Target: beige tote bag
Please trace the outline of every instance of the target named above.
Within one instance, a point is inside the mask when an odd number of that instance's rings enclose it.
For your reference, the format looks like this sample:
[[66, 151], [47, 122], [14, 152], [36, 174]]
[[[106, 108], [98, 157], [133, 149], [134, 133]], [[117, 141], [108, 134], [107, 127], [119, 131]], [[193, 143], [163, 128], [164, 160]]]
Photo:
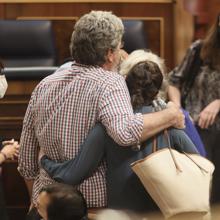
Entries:
[[145, 158], [137, 161], [131, 164], [131, 168], [137, 175], [148, 192], [161, 210], [165, 217], [165, 218], [169, 218], [175, 215], [188, 212], [205, 214], [210, 211], [209, 199], [212, 176], [214, 169], [214, 165], [208, 160], [200, 155], [194, 154], [181, 153], [171, 148], [168, 134], [166, 130], [164, 135], [168, 138], [169, 147], [156, 151], [156, 138], [154, 138], [153, 149], [153, 153]]

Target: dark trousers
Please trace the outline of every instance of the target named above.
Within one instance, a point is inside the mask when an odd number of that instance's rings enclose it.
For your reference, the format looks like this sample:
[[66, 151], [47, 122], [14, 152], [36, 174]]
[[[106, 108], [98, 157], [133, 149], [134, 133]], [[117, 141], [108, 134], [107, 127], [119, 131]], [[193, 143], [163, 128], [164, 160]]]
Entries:
[[[5, 204], [4, 195], [3, 184], [2, 177], [1, 172], [2, 174], [2, 169], [0, 166], [0, 219], [3, 220], [9, 220], [6, 209]], [[2, 142], [3, 140], [0, 136], [0, 151], [2, 148]]]
[[0, 219], [3, 220], [7, 220], [9, 219], [7, 213], [5, 205], [4, 194], [2, 181], [2, 177], [0, 173]]
[[28, 213], [26, 217], [26, 220], [41, 220], [42, 219], [38, 213], [36, 208], [32, 208]]
[[215, 170], [213, 174], [212, 186], [211, 199], [211, 203], [213, 204], [220, 203], [220, 131], [211, 131], [206, 129], [202, 129], [198, 128], [198, 131], [200, 135], [206, 149], [207, 153], [207, 158], [212, 161], [215, 166]]

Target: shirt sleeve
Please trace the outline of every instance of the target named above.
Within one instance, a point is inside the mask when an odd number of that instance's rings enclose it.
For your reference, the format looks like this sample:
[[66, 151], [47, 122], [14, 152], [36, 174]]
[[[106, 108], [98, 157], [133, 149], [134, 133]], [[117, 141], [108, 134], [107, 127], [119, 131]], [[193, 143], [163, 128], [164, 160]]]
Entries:
[[139, 113], [134, 115], [130, 100], [130, 96], [125, 82], [124, 78], [120, 76], [117, 81], [115, 79], [114, 85], [112, 84], [107, 87], [100, 103], [99, 108], [99, 119], [101, 123], [105, 126], [108, 134], [113, 138], [115, 142], [122, 146], [126, 146], [135, 144], [139, 143], [143, 128], [143, 115]]
[[20, 147], [18, 161], [18, 170], [23, 177], [27, 179], [33, 179], [39, 174], [38, 157], [39, 147], [37, 139], [35, 135], [34, 124], [34, 106], [36, 95], [35, 91], [33, 93], [27, 109], [24, 119], [23, 123], [23, 127], [20, 142]]
[[194, 58], [196, 52], [195, 49], [201, 42], [199, 39], [198, 41], [194, 42], [188, 49], [186, 54], [183, 60], [180, 64], [180, 65], [174, 68], [169, 74], [168, 78], [169, 84], [178, 88], [181, 89], [183, 84], [187, 78], [187, 75], [190, 74], [189, 71], [189, 67], [191, 64]]

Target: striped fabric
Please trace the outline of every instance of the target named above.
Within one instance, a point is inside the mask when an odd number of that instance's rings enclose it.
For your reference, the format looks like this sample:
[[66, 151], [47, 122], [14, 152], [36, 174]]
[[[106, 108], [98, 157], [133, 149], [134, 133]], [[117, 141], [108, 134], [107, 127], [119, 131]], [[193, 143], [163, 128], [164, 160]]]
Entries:
[[[74, 63], [69, 67], [62, 67], [53, 74], [41, 81], [34, 91], [31, 98], [24, 120], [22, 133], [20, 142], [19, 171], [24, 178], [29, 179], [35, 179], [33, 190], [33, 202], [35, 202], [40, 189], [45, 185], [53, 182], [46, 173], [46, 172], [39, 167], [38, 160], [39, 150], [43, 151], [47, 156], [56, 161], [64, 161], [74, 157], [79, 151], [80, 147], [90, 130], [97, 122], [101, 122], [106, 128], [109, 135], [120, 145], [129, 145], [137, 143], [139, 141], [143, 127], [143, 116], [140, 114], [134, 114], [130, 102], [129, 94], [123, 77], [114, 72], [106, 71], [99, 67], [84, 66]], [[105, 172], [106, 168], [104, 160], [92, 176], [87, 179], [79, 186], [79, 190], [83, 193], [87, 201], [89, 207], [101, 207], [106, 206], [106, 187]]]

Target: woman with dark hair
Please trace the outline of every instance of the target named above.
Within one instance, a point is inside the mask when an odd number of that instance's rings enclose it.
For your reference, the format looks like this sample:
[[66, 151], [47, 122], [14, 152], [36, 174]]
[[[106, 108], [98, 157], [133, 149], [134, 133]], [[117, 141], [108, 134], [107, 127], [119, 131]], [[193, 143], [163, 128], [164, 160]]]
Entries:
[[[138, 178], [133, 172], [130, 167], [131, 163], [148, 155], [152, 152], [152, 138], [143, 143], [139, 146], [121, 147], [110, 138], [101, 124], [96, 124], [89, 134], [81, 148], [81, 150], [75, 159], [61, 163], [54, 162], [45, 156], [41, 157], [41, 164], [51, 177], [58, 181], [73, 185], [77, 185], [86, 178], [90, 176], [94, 170], [99, 164], [104, 156], [106, 157], [107, 165], [107, 169], [106, 173], [107, 179], [107, 203], [109, 208], [120, 209], [127, 209], [140, 212], [158, 210], [156, 205], [145, 190]], [[146, 60], [142, 60], [136, 59], [136, 62], [130, 65], [129, 58], [124, 62], [128, 62], [123, 68], [126, 66], [127, 72], [126, 82], [129, 89], [132, 105], [136, 112], [147, 113], [155, 111], [155, 109], [152, 104], [160, 89], [163, 81], [163, 75], [159, 67], [156, 63]], [[195, 147], [183, 131], [171, 128], [169, 132], [172, 145], [177, 149], [187, 151], [185, 152], [197, 153]], [[167, 147], [167, 141], [162, 132], [156, 136], [158, 148]], [[135, 51], [130, 56], [136, 55]], [[187, 147], [183, 149], [182, 145]]]
[[220, 107], [220, 14], [217, 18], [216, 23], [211, 28], [204, 40], [198, 40], [191, 45], [181, 64], [172, 71], [169, 75], [169, 81], [170, 85], [168, 91], [169, 99], [179, 106], [183, 106], [190, 114], [196, 126], [201, 137], [207, 152], [207, 158], [213, 162], [215, 166], [215, 170], [213, 176], [213, 182], [211, 200], [212, 203], [220, 202], [220, 157], [220, 149], [219, 145], [220, 141], [220, 113], [219, 115]]

